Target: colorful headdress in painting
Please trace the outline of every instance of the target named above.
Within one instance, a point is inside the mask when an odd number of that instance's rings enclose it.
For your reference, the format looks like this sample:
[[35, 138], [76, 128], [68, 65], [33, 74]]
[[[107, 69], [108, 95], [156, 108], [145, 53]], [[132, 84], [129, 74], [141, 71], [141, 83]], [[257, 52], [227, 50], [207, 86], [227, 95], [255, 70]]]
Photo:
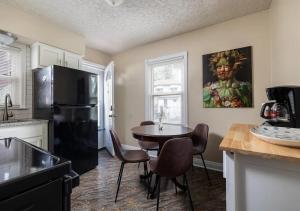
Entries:
[[222, 65], [226, 65], [230, 66], [233, 71], [235, 72], [239, 70], [246, 59], [247, 59], [245, 55], [241, 53], [237, 50], [226, 50], [228, 51], [217, 52], [219, 53], [214, 53], [210, 56], [209, 63], [210, 70], [215, 73], [216, 73], [217, 66], [218, 67]]

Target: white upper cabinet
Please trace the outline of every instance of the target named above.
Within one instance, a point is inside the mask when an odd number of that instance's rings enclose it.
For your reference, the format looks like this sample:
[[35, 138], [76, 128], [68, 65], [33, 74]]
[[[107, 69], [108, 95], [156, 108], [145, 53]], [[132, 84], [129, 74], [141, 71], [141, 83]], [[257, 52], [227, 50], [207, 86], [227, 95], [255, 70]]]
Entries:
[[63, 65], [64, 53], [64, 51], [60, 49], [49, 46], [44, 44], [40, 44], [39, 47], [39, 60], [40, 66], [58, 65]]
[[77, 54], [73, 53], [57, 48], [41, 43], [37, 42], [32, 45], [32, 69], [33, 69], [41, 67], [46, 67], [50, 65], [57, 65], [78, 69], [80, 68], [80, 64], [81, 56]]
[[79, 69], [80, 62], [81, 58], [79, 55], [73, 53], [67, 52], [65, 50], [64, 57], [64, 62], [65, 62], [63, 66], [69, 67], [70, 68]]

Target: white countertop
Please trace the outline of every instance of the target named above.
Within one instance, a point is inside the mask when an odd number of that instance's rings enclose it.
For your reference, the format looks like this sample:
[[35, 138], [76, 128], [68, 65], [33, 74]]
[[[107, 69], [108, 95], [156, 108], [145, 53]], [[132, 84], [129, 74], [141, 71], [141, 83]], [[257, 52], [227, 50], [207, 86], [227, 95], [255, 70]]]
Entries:
[[11, 127], [22, 126], [26, 125], [39, 124], [48, 123], [48, 120], [31, 119], [10, 119], [12, 120], [4, 121], [0, 121], [0, 128], [5, 127]]

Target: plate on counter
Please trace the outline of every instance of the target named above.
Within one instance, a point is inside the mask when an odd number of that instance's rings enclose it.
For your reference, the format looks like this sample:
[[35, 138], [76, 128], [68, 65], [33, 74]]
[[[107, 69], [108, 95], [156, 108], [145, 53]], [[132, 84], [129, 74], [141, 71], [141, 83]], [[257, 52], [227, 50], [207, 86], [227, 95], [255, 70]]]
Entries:
[[261, 125], [250, 129], [251, 133], [258, 138], [270, 143], [280, 145], [294, 147], [300, 148], [300, 129], [296, 128], [277, 127], [271, 126], [265, 126]]

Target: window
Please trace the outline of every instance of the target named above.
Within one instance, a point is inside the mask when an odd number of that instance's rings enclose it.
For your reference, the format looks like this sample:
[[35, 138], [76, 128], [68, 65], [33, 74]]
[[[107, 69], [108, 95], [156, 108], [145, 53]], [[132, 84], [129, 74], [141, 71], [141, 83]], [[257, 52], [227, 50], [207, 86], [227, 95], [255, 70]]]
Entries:
[[25, 108], [26, 80], [26, 56], [27, 46], [19, 44], [14, 44], [14, 46], [0, 46], [0, 106], [4, 106], [4, 100], [6, 94], [10, 94], [14, 108]]
[[158, 122], [162, 110], [164, 114], [163, 122], [169, 124], [176, 124], [187, 125], [187, 52], [182, 53], [176, 54], [155, 59], [147, 60], [145, 61], [146, 71], [146, 84], [146, 119], [152, 120]]

